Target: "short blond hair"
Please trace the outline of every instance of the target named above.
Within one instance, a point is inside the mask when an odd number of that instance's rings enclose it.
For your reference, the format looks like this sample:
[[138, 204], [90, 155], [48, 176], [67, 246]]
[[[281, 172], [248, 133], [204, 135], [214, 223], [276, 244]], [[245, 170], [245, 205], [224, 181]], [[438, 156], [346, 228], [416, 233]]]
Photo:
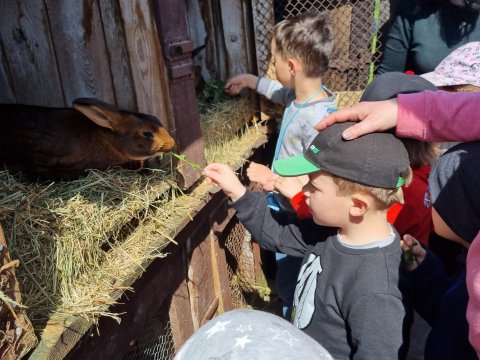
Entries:
[[[390, 208], [394, 203], [402, 203], [403, 205], [404, 200], [402, 186], [394, 189], [388, 189], [369, 186], [358, 183], [331, 174], [333, 181], [338, 188], [337, 193], [339, 195], [352, 195], [356, 193], [362, 193], [367, 194], [373, 197], [378, 209], [383, 210]], [[405, 181], [405, 185], [407, 185], [411, 182], [412, 176], [412, 172], [409, 166], [407, 170], [402, 176]]]

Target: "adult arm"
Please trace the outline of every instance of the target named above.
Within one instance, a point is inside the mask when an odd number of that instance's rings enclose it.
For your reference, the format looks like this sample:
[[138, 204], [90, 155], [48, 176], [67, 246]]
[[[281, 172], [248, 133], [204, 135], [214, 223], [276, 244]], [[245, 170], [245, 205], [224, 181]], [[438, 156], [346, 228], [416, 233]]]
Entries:
[[480, 92], [459, 92], [453, 93], [442, 91], [433, 92], [431, 91], [414, 94], [406, 94], [398, 96], [398, 118], [396, 132], [398, 136], [414, 138], [420, 140], [433, 141], [437, 142], [442, 141], [467, 141], [480, 140]]
[[466, 280], [469, 297], [467, 312], [467, 318], [469, 325], [469, 341], [476, 351], [478, 357], [480, 358], [480, 232], [470, 246], [467, 257], [467, 269]]
[[315, 128], [320, 131], [333, 123], [349, 121], [359, 121], [359, 123], [347, 129], [342, 135], [348, 141], [369, 133], [388, 130], [396, 126], [397, 136], [406, 137], [429, 141], [469, 141], [480, 140], [480, 92], [461, 92], [453, 93], [442, 91], [426, 91], [413, 94], [400, 94], [397, 99], [375, 102], [362, 102], [351, 107], [340, 110], [331, 114], [317, 124]]

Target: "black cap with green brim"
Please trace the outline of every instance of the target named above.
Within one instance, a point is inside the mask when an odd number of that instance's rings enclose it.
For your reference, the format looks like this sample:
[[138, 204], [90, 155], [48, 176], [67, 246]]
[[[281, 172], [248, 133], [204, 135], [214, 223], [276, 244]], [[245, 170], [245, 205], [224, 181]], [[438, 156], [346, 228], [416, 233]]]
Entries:
[[275, 161], [273, 165], [276, 173], [282, 176], [298, 176], [322, 171], [368, 186], [390, 189], [394, 189], [404, 184], [403, 174], [407, 172], [409, 165], [408, 154], [402, 142], [390, 133], [374, 133], [365, 135], [353, 140], [346, 141], [342, 137], [342, 132], [356, 123], [352, 122], [345, 122], [331, 125], [317, 135], [308, 148], [303, 154]]

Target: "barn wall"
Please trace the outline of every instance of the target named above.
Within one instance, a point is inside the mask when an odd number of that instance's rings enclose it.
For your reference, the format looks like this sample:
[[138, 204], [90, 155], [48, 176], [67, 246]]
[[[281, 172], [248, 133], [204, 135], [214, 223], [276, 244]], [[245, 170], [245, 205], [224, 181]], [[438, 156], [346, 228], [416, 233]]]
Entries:
[[149, 0], [128, 1], [124, 0], [69, 0], [60, 2], [52, 0], [37, 1], [19, 0], [0, 1], [0, 81], [7, 86], [0, 87], [0, 102], [62, 107], [71, 105], [73, 100], [79, 97], [94, 97], [125, 109], [153, 114], [162, 119], [170, 119], [167, 72], [161, 51]]
[[201, 76], [201, 80], [206, 82], [214, 80], [225, 80], [234, 75], [246, 72], [256, 72], [256, 59], [255, 61], [251, 1], [249, 0], [187, 0], [189, 33], [195, 49], [194, 62], [197, 76]]

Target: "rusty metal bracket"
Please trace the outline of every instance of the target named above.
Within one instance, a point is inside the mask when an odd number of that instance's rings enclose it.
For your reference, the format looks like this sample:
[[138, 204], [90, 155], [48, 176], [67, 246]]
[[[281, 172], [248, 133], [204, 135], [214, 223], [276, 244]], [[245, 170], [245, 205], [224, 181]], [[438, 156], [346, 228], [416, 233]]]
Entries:
[[168, 51], [167, 52], [171, 58], [176, 58], [180, 56], [182, 57], [185, 56], [189, 56], [191, 52], [192, 53], [194, 49], [193, 42], [188, 40], [184, 40], [186, 41], [179, 41], [168, 44], [167, 47]]

